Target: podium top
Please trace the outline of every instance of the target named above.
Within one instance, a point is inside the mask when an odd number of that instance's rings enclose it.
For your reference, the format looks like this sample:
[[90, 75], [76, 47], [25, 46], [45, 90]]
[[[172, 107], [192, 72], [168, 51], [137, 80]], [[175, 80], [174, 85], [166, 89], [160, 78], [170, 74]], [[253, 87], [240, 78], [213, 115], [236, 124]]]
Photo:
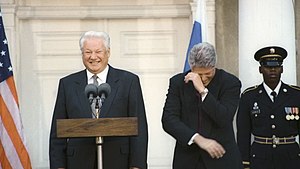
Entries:
[[88, 137], [109, 136], [133, 136], [138, 134], [138, 127], [137, 117], [121, 117], [119, 118], [104, 118], [94, 119], [90, 118], [72, 119], [57, 119], [57, 137], [60, 138], [84, 137]]

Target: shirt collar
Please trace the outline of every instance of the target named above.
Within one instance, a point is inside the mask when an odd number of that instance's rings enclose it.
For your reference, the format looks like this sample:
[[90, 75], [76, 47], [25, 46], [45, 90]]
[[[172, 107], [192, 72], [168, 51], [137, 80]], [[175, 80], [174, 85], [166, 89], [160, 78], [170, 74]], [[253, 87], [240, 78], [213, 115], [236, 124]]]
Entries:
[[[108, 64], [103, 71], [97, 74], [98, 78], [100, 79], [101, 83], [105, 83], [106, 81], [109, 68]], [[90, 72], [86, 69], [87, 71], [86, 70], [87, 74], [87, 78], [89, 82], [89, 78], [90, 80], [94, 74]]]
[[[279, 82], [275, 89], [274, 90], [277, 94], [278, 95], [282, 82], [280, 80]], [[268, 87], [265, 83], [264, 81], [263, 85], [267, 93], [270, 94], [273, 90]]]

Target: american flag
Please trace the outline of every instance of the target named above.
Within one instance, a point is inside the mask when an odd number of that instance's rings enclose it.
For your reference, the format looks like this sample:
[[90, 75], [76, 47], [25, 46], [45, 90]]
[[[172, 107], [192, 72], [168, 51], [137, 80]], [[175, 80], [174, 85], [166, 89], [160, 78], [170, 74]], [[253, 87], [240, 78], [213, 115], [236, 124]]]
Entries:
[[8, 48], [8, 42], [5, 34], [1, 11], [0, 8], [0, 169], [32, 169], [30, 159], [25, 142], [25, 137], [23, 133], [23, 128], [20, 115], [18, 99], [14, 81], [13, 76], [13, 71], [10, 59]]

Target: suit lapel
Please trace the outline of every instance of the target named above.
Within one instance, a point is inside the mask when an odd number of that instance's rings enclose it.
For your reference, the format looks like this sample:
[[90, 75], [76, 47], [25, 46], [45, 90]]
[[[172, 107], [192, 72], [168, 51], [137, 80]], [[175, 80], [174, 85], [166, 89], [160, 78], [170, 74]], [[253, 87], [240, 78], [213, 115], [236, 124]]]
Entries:
[[87, 79], [86, 70], [82, 70], [84, 71], [81, 71], [74, 81], [75, 91], [75, 97], [77, 97], [78, 98], [80, 103], [80, 107], [83, 109], [78, 112], [83, 114], [81, 116], [89, 118], [93, 117], [92, 116], [92, 111], [87, 97], [84, 92], [87, 84]]
[[219, 69], [216, 68], [216, 70], [215, 75], [211, 81], [208, 85], [207, 87], [210, 93], [216, 97], [217, 98], [219, 98], [219, 95], [220, 91], [219, 93], [220, 88], [220, 84], [224, 83], [222, 82], [221, 82], [220, 78], [221, 74], [219, 73], [221, 73]]
[[114, 99], [118, 91], [119, 85], [119, 75], [115, 69], [113, 67], [109, 66], [109, 69], [107, 77], [107, 82], [110, 86], [111, 88], [111, 92], [105, 100], [104, 104], [102, 106], [100, 113], [100, 117], [107, 117], [109, 110], [112, 105]]

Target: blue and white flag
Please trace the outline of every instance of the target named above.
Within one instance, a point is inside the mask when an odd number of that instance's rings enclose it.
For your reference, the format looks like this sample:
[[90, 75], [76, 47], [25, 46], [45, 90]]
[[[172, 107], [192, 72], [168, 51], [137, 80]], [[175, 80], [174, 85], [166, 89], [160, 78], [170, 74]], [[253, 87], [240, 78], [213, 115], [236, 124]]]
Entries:
[[186, 55], [186, 58], [183, 72], [189, 71], [190, 69], [189, 62], [188, 64], [188, 59], [189, 53], [192, 47], [196, 44], [201, 43], [203, 39], [202, 38], [202, 33], [205, 31], [203, 31], [201, 23], [204, 25], [203, 23], [205, 19], [204, 12], [205, 14], [205, 3], [204, 5], [205, 0], [198, 0], [197, 3], [196, 16], [193, 24], [193, 28], [192, 31], [188, 48]]

